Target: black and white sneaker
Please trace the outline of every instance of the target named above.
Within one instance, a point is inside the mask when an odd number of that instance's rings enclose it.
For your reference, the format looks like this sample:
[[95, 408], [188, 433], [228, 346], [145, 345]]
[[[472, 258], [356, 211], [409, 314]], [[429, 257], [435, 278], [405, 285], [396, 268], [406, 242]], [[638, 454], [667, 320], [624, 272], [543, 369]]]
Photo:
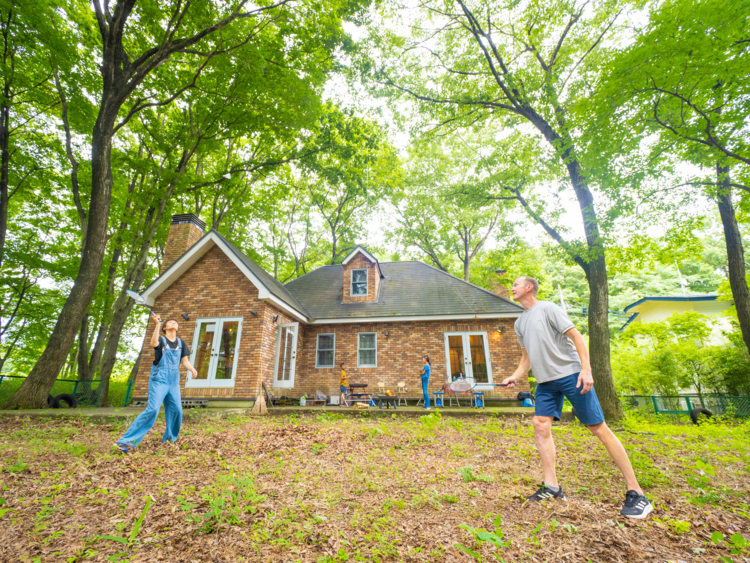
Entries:
[[535, 493], [525, 498], [529, 501], [538, 502], [549, 499], [554, 498], [562, 500], [567, 500], [565, 496], [561, 487], [556, 492], [551, 489], [547, 486], [543, 484]]
[[628, 490], [625, 496], [625, 502], [620, 514], [627, 517], [637, 519], [645, 519], [653, 509], [653, 507], [647, 498], [643, 495], [633, 490]]

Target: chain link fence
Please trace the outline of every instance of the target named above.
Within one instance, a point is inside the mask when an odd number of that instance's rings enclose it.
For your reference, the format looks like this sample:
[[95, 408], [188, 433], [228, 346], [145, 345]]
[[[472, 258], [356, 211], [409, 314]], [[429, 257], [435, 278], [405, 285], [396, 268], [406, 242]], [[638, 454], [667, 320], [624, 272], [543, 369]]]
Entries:
[[694, 408], [704, 408], [716, 415], [750, 416], [750, 396], [740, 396], [705, 394], [686, 394], [684, 395], [663, 396], [657, 395], [644, 396], [642, 395], [624, 396], [620, 398], [627, 407], [638, 409], [652, 408], [656, 414], [663, 414], [678, 415], [689, 414]]

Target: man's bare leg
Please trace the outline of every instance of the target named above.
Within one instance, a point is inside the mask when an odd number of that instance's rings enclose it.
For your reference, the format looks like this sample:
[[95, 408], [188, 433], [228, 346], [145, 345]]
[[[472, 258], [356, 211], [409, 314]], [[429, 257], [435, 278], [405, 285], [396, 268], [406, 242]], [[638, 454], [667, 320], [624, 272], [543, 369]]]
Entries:
[[541, 416], [534, 416], [533, 423], [538, 452], [541, 460], [545, 484], [557, 487], [558, 485], [555, 468], [556, 449], [551, 432], [553, 417]]
[[588, 428], [603, 444], [616, 465], [621, 472], [626, 482], [627, 490], [635, 490], [640, 494], [644, 494], [636, 478], [630, 461], [626, 451], [619, 440], [607, 425], [605, 421], [599, 424], [587, 426]]

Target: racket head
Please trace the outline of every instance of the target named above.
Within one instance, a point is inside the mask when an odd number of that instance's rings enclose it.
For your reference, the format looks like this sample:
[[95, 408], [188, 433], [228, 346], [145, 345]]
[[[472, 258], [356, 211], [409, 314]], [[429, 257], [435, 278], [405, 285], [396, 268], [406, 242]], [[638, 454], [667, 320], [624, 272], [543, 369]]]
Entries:
[[465, 379], [458, 379], [452, 382], [451, 382], [449, 386], [452, 391], [459, 393], [471, 391], [475, 386], [475, 382]]
[[146, 302], [144, 298], [139, 294], [134, 291], [130, 290], [126, 290], [127, 295], [133, 299], [137, 304], [142, 305], [146, 305]]

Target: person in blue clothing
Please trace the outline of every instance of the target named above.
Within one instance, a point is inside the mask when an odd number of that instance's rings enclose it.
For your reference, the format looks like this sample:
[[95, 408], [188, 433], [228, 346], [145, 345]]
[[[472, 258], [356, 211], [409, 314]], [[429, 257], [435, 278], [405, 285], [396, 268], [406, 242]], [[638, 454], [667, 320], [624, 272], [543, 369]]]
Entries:
[[430, 410], [430, 401], [428, 385], [429, 385], [429, 380], [431, 369], [431, 365], [430, 360], [428, 356], [423, 356], [423, 368], [421, 372], [421, 379], [425, 405], [423, 408], [426, 410]]
[[123, 453], [131, 452], [142, 440], [155, 423], [162, 404], [164, 404], [166, 427], [162, 442], [173, 442], [177, 440], [182, 421], [182, 412], [180, 388], [180, 374], [179, 367], [181, 363], [196, 378], [198, 373], [189, 361], [190, 351], [186, 343], [176, 336], [179, 326], [176, 320], [170, 319], [163, 326], [159, 315], [152, 313], [156, 325], [150, 343], [156, 352], [149, 379], [147, 408], [135, 419], [126, 432], [115, 444]]

